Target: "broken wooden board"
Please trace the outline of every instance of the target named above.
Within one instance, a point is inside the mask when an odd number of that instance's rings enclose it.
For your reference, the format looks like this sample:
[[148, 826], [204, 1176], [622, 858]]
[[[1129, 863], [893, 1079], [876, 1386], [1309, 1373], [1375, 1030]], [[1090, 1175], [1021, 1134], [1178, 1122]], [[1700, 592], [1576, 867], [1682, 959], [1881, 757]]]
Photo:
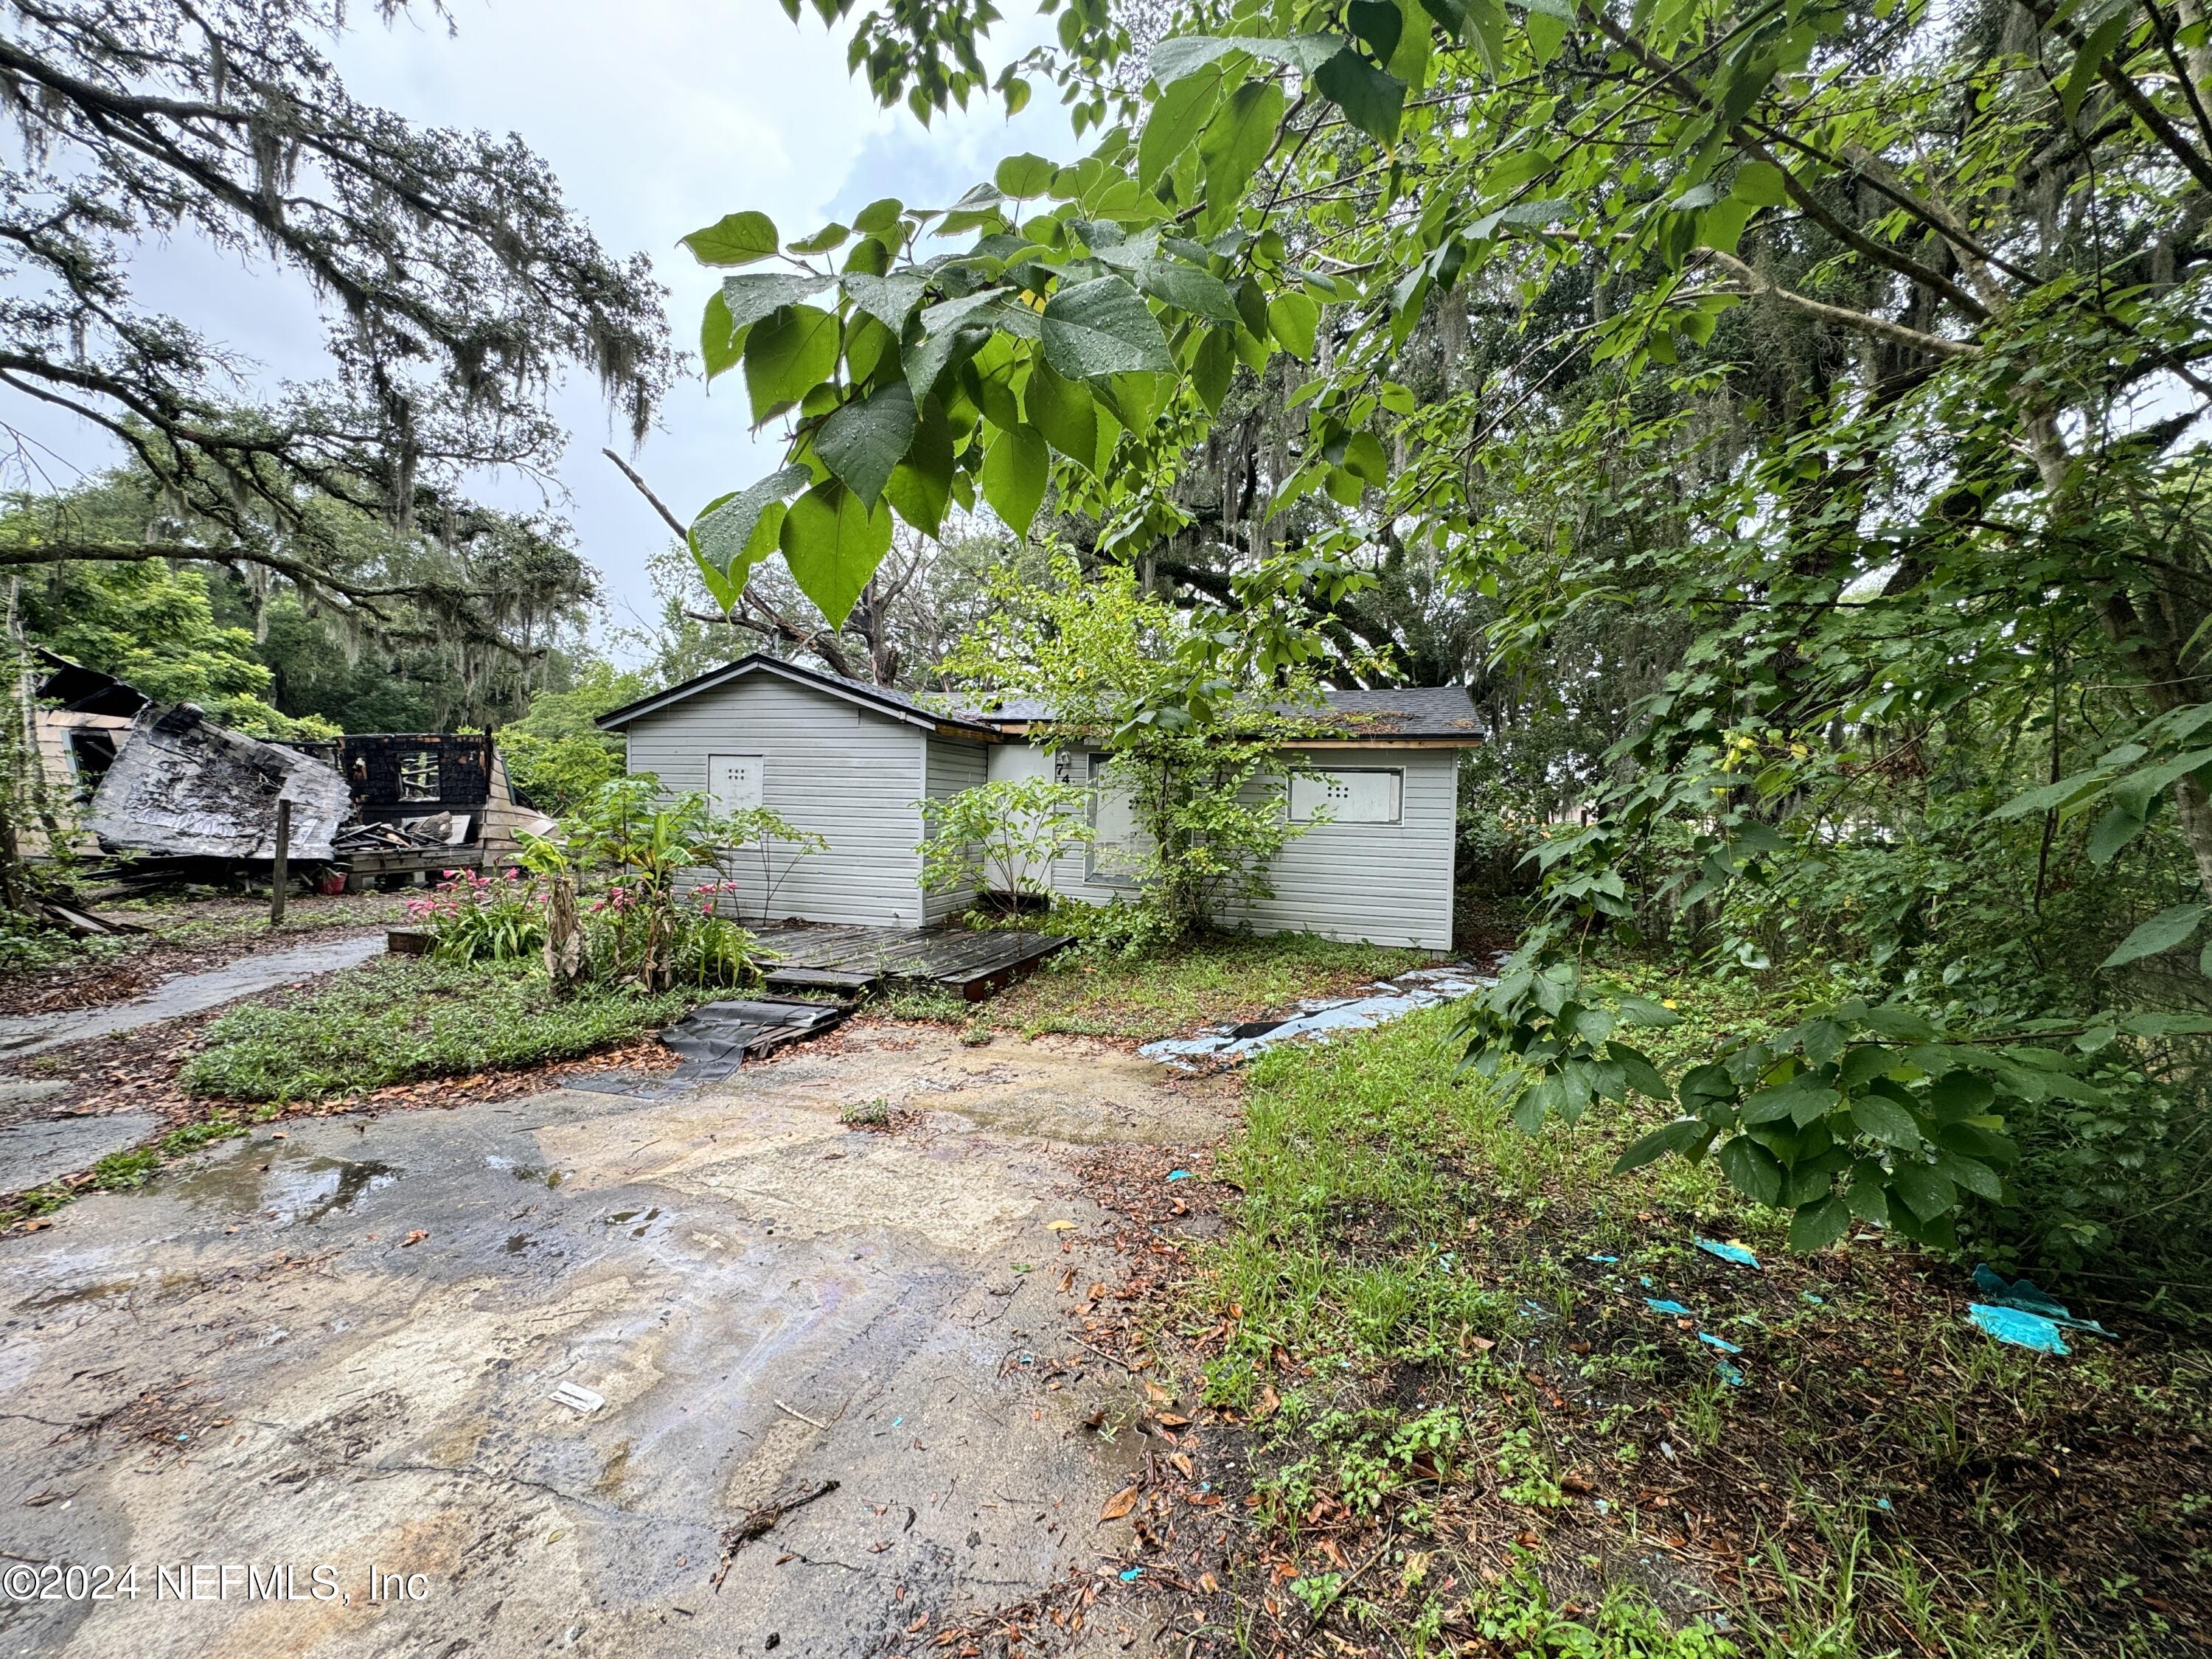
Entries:
[[771, 988], [812, 988], [861, 991], [885, 985], [933, 987], [957, 991], [968, 1001], [981, 1000], [1073, 942], [1072, 937], [1015, 930], [973, 933], [859, 926], [823, 926], [775, 930], [762, 935], [763, 945], [777, 957], [765, 968]]

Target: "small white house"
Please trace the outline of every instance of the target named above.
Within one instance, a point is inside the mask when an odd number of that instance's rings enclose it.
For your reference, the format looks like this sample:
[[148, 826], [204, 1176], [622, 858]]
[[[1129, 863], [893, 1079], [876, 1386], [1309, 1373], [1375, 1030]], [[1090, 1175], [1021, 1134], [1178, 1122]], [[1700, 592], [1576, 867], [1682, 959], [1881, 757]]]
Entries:
[[[828, 840], [830, 851], [778, 871], [775, 915], [823, 922], [916, 926], [957, 915], [969, 896], [921, 890], [922, 799], [944, 797], [988, 781], [1044, 775], [1093, 781], [1107, 765], [1103, 753], [1045, 751], [1043, 710], [1012, 702], [948, 716], [905, 694], [755, 653], [600, 717], [599, 726], [625, 734], [629, 771], [653, 774], [670, 792], [705, 791], [723, 811], [763, 805]], [[1463, 687], [1328, 693], [1329, 713], [1342, 718], [1345, 737], [1303, 742], [1298, 751], [1313, 771], [1292, 777], [1282, 806], [1295, 819], [1327, 817], [1286, 845], [1268, 876], [1275, 895], [1224, 921], [1261, 932], [1309, 932], [1333, 938], [1446, 951], [1451, 948], [1458, 752], [1481, 741], [1480, 722]], [[1114, 869], [1134, 831], [1127, 809], [1109, 791], [1093, 788], [1095, 842], [1054, 863], [1049, 884], [1072, 897], [1103, 903], [1133, 890]], [[757, 860], [741, 856], [732, 865], [745, 914], [760, 914], [763, 883]]]

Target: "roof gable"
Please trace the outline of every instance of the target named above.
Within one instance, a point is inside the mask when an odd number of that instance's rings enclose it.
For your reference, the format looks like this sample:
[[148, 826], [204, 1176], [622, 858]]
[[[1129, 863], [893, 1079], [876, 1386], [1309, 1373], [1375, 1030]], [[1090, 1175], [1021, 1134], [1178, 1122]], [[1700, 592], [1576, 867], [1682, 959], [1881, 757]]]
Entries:
[[838, 698], [854, 705], [926, 731], [995, 741], [1000, 734], [994, 728], [966, 719], [934, 714], [902, 690], [869, 684], [783, 660], [757, 651], [699, 676], [605, 714], [594, 721], [600, 729], [613, 731], [691, 698], [763, 673]]

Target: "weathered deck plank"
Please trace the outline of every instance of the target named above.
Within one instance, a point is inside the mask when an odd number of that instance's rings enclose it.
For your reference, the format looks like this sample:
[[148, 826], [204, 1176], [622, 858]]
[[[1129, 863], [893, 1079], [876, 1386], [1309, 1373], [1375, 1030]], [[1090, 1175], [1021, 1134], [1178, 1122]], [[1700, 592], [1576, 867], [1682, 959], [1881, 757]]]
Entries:
[[761, 935], [764, 945], [781, 957], [766, 970], [770, 987], [865, 990], [882, 984], [934, 985], [959, 991], [969, 1000], [980, 1000], [1073, 941], [1066, 936], [1019, 931], [970, 933], [844, 925], [772, 930]]

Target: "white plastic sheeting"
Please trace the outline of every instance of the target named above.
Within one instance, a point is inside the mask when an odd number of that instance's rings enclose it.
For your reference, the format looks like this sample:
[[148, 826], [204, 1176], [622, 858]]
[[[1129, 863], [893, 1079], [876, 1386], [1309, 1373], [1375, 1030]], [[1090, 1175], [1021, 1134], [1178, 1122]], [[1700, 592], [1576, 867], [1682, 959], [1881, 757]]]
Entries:
[[1367, 1030], [1418, 1010], [1462, 999], [1497, 984], [1496, 977], [1468, 964], [1456, 963], [1410, 971], [1373, 985], [1361, 996], [1330, 1000], [1308, 1000], [1298, 1004], [1299, 1012], [1279, 1021], [1217, 1027], [1189, 1037], [1162, 1040], [1141, 1047], [1139, 1053], [1182, 1070], [1198, 1071], [1203, 1063], [1217, 1066], [1237, 1063], [1251, 1054], [1284, 1042], [1304, 1040], [1325, 1041], [1340, 1033]]

